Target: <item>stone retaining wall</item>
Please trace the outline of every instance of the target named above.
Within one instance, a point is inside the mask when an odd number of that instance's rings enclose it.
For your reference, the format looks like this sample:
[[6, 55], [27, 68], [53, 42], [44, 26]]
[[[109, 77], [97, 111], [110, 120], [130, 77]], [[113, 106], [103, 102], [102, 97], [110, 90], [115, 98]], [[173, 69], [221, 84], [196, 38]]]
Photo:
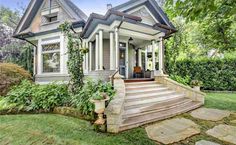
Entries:
[[159, 83], [164, 85], [173, 90], [174, 90], [179, 93], [184, 93], [186, 96], [187, 97], [194, 101], [202, 102], [203, 105], [204, 103], [204, 99], [205, 101], [204, 97], [206, 94], [200, 91], [195, 90], [192, 88], [188, 86], [186, 86], [175, 81], [171, 79], [169, 79], [167, 75], [161, 75], [159, 76], [155, 76], [155, 81], [157, 81]]

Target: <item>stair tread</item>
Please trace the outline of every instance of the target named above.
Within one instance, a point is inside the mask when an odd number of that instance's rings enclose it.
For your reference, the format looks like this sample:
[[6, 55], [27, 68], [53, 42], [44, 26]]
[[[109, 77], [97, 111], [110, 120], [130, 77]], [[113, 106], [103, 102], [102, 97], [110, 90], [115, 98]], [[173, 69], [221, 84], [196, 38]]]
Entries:
[[138, 85], [143, 84], [141, 85], [154, 84], [159, 84], [155, 81], [146, 81], [142, 82], [135, 82], [125, 83], [125, 85]]
[[126, 86], [127, 91], [129, 89], [138, 89], [150, 87], [160, 87], [164, 85], [158, 84], [146, 84], [147, 85], [132, 86], [134, 85], [128, 86]]
[[179, 98], [183, 98], [186, 96], [183, 94], [175, 94], [171, 95], [165, 95], [160, 97], [152, 98], [148, 98], [144, 100], [140, 100], [136, 101], [128, 102], [125, 103], [125, 107], [133, 106], [138, 105], [142, 105], [151, 103], [152, 104], [160, 102], [160, 103], [169, 101], [175, 99]]
[[155, 88], [141, 89], [134, 90], [130, 90], [126, 91], [126, 94], [131, 94], [134, 93], [132, 94], [137, 93], [143, 93], [155, 91], [169, 90], [169, 88], [165, 87], [157, 87]]
[[196, 108], [200, 107], [203, 104], [200, 102], [193, 102], [186, 105], [179, 106], [168, 110], [166, 110], [159, 112], [148, 114], [140, 116], [135, 117], [131, 117], [124, 120], [120, 127], [120, 130], [126, 130], [127, 128], [124, 127], [128, 127], [128, 129], [133, 128], [133, 127], [137, 127], [144, 124], [149, 123], [160, 120], [173, 116], [186, 112], [187, 112]]
[[165, 110], [167, 110], [175, 107], [178, 106], [189, 103], [193, 102], [191, 101], [193, 100], [186, 98], [179, 98], [181, 99], [177, 99], [170, 101], [162, 103], [158, 103], [148, 106], [141, 107], [137, 108], [129, 109], [125, 110], [124, 115], [123, 113], [124, 118], [143, 115], [146, 114], [154, 112], [159, 112]]
[[148, 93], [143, 94], [129, 95], [126, 96], [125, 100], [129, 100], [142, 99], [148, 98], [155, 97], [162, 95], [166, 95], [176, 93], [175, 91], [169, 90], [162, 90], [164, 91], [159, 91], [154, 93], [150, 93], [146, 94]]

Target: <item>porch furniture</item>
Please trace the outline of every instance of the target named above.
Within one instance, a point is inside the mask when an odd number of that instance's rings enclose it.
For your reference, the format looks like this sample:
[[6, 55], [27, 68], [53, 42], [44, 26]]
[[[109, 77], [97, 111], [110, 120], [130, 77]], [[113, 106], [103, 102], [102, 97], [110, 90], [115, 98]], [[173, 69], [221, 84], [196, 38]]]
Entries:
[[143, 73], [141, 67], [134, 67], [134, 78], [139, 78], [137, 77], [142, 78]]

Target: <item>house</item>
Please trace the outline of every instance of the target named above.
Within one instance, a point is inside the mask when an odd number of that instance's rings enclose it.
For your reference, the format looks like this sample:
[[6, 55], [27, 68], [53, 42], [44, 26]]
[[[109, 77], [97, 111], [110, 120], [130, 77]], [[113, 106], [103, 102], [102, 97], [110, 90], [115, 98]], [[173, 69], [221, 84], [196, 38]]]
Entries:
[[[93, 13], [88, 17], [70, 0], [31, 0], [31, 1], [15, 32], [14, 37], [28, 42], [35, 46], [34, 55], [34, 66], [35, 82], [42, 84], [54, 81], [68, 81], [69, 77], [66, 63], [68, 59], [67, 53], [67, 39], [60, 31], [58, 26], [66, 21], [71, 22], [75, 31], [83, 40], [83, 45], [89, 48], [89, 53], [87, 53], [84, 59], [84, 75], [95, 79], [110, 80], [110, 76], [114, 82], [114, 86], [118, 91], [117, 96], [110, 104], [106, 112], [108, 120], [108, 130], [111, 132], [116, 132], [124, 130], [157, 120], [172, 116], [201, 106], [204, 102], [203, 94], [200, 92], [179, 84], [168, 78], [164, 73], [163, 61], [164, 57], [164, 40], [177, 31], [161, 8], [155, 0], [131, 0], [115, 7], [109, 6], [107, 13], [104, 15]], [[159, 110], [159, 116], [156, 114]]]

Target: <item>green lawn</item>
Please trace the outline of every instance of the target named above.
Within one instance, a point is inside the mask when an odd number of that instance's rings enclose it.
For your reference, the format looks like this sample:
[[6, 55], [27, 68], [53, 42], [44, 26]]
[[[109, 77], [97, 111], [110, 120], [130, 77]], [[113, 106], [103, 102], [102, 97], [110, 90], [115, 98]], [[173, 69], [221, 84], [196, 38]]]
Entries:
[[234, 93], [208, 93], [206, 98], [205, 107], [212, 108], [223, 109], [228, 110], [232, 110], [236, 111], [236, 94]]
[[[107, 133], [98, 133], [93, 130], [93, 128], [89, 122], [85, 121], [75, 118], [58, 115], [48, 114], [42, 114], [38, 115], [8, 115], [0, 116], [0, 145], [10, 144], [14, 145], [43, 144], [59, 144], [66, 145], [64, 144], [75, 145], [77, 144], [82, 145], [153, 145], [156, 143], [148, 139], [144, 127], [142, 127], [120, 133], [116, 135], [111, 134]], [[236, 110], [236, 94], [215, 94], [209, 93], [206, 98], [206, 107], [232, 110]], [[194, 142], [207, 136], [204, 134], [200, 134], [202, 135], [195, 136], [186, 140], [175, 144], [194, 144]], [[203, 130], [213, 127], [213, 124], [208, 124], [204, 125], [205, 122], [198, 120], [194, 120], [203, 125]], [[189, 116], [187, 113], [181, 116], [188, 118]], [[225, 121], [228, 123], [228, 120]]]

